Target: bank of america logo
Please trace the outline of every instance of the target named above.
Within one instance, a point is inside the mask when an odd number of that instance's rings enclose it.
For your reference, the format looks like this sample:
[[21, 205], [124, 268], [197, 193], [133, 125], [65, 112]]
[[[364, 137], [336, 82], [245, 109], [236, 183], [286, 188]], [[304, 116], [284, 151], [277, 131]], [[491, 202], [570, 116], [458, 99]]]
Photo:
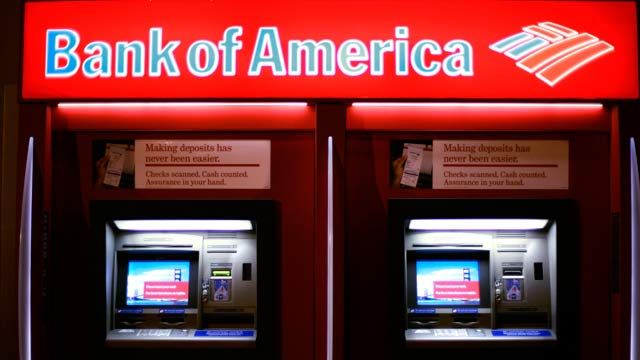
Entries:
[[523, 27], [521, 32], [502, 39], [491, 45], [490, 49], [503, 54], [517, 61], [515, 65], [534, 75], [549, 85], [553, 86], [572, 73], [591, 62], [614, 50], [613, 46], [589, 33], [578, 33], [577, 31], [552, 22], [542, 22], [537, 24]]

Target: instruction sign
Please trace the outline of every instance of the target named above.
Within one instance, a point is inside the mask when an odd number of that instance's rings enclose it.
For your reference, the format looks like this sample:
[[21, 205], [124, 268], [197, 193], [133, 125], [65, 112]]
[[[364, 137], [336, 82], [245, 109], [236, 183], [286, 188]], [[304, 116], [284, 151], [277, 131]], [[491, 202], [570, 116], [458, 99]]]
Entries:
[[433, 140], [433, 189], [568, 189], [569, 179], [569, 143], [565, 140]]
[[270, 140], [135, 140], [135, 188], [164, 189], [170, 188], [183, 189], [214, 189], [218, 188], [231, 189], [270, 189]]

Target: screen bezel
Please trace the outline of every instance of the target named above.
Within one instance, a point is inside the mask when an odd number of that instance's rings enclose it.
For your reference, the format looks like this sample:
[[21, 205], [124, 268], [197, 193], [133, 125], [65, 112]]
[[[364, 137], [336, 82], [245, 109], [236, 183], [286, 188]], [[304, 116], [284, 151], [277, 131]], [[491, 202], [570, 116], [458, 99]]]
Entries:
[[[197, 308], [198, 290], [198, 279], [199, 275], [198, 268], [198, 259], [199, 255], [197, 251], [152, 251], [117, 251], [117, 258], [116, 300], [116, 307], [120, 309], [152, 308], [163, 309], [174, 309]], [[130, 261], [161, 261], [163, 260], [178, 261], [188, 261], [190, 274], [189, 279], [189, 292], [188, 303], [185, 305], [177, 305], [173, 304], [169, 305], [127, 305], [126, 300], [128, 272]]]
[[[407, 296], [407, 304], [408, 308], [430, 309], [435, 308], [490, 308], [491, 304], [490, 291], [491, 287], [489, 269], [489, 251], [485, 250], [411, 250], [407, 252], [407, 276], [406, 280]], [[480, 304], [463, 304], [451, 305], [447, 304], [441, 305], [418, 305], [417, 300], [416, 261], [478, 261], [478, 266], [480, 289]]]

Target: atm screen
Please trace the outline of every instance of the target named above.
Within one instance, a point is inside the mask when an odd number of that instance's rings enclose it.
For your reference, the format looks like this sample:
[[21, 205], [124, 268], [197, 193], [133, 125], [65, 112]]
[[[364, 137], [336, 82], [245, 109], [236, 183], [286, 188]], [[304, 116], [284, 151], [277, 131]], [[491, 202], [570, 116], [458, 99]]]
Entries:
[[128, 265], [126, 292], [126, 306], [187, 306], [189, 301], [189, 288], [190, 262], [187, 260], [129, 260]]
[[429, 259], [429, 260], [416, 260], [416, 292], [417, 300], [416, 304], [422, 306], [443, 306], [480, 305], [481, 298], [479, 266], [479, 261], [475, 260], [443, 260]]

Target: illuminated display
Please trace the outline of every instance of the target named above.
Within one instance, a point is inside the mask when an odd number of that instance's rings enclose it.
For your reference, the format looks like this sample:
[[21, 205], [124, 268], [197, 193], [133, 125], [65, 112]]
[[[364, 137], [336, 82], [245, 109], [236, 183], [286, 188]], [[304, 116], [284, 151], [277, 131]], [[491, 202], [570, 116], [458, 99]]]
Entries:
[[131, 306], [184, 306], [188, 304], [189, 296], [189, 269], [190, 265], [189, 261], [179, 261], [157, 260], [147, 261], [143, 260], [129, 261], [128, 267], [126, 297], [126, 305]]
[[417, 305], [426, 306], [433, 306], [480, 305], [480, 282], [478, 261], [468, 260], [463, 261], [445, 260], [418, 260], [416, 263]]

